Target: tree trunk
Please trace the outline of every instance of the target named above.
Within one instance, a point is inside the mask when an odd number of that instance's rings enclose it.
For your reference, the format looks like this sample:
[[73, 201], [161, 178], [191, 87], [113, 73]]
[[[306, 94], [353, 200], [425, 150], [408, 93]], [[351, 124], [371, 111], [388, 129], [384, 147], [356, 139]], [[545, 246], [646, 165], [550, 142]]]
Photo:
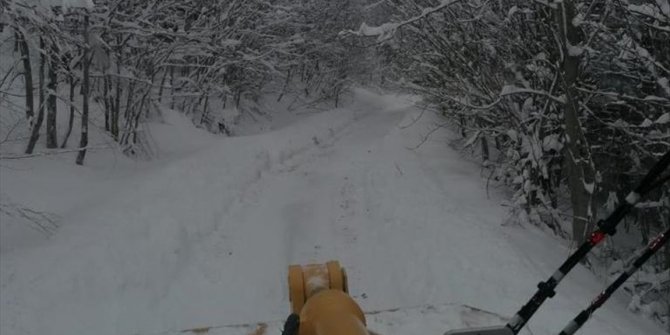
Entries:
[[89, 21], [89, 16], [86, 12], [84, 19], [84, 38], [85, 42], [83, 60], [83, 81], [82, 86], [83, 102], [81, 124], [81, 129], [80, 148], [82, 148], [78, 153], [76, 160], [76, 165], [83, 165], [86, 153], [86, 148], [88, 145], [88, 127], [89, 105], [89, 100], [90, 80], [89, 76], [90, 60], [90, 51], [88, 31]]
[[335, 91], [335, 95], [334, 106], [336, 108], [340, 107], [338, 106], [339, 104], [339, 91], [336, 87]]
[[74, 102], [74, 98], [76, 82], [73, 74], [69, 72], [68, 77], [68, 81], [70, 86], [69, 89], [69, 93], [70, 111], [69, 116], [68, 127], [65, 136], [61, 145], [61, 148], [65, 148], [70, 137], [73, 126], [74, 117], [75, 111]]
[[32, 126], [34, 115], [34, 105], [32, 73], [32, 69], [31, 65], [29, 48], [26, 40], [24, 35], [17, 30], [16, 35], [19, 39], [18, 43], [19, 43], [23, 66], [23, 73], [25, 88], [26, 114], [26, 118], [29, 122], [30, 126]]
[[[15, 30], [14, 33], [14, 53], [19, 52], [20, 48], [20, 40], [22, 39], [21, 34], [17, 31], [19, 30]], [[2, 30], [1, 28], [4, 27], [1, 23], [0, 26], [0, 32], [1, 34]]]
[[564, 153], [566, 157], [568, 180], [573, 211], [573, 221], [572, 225], [573, 239], [579, 243], [583, 242], [593, 227], [593, 193], [595, 189], [594, 172], [588, 146], [579, 119], [580, 110], [576, 85], [579, 74], [580, 55], [570, 55], [569, 46], [576, 46], [582, 43], [582, 37], [572, 22], [575, 15], [575, 9], [572, 1], [567, 0], [558, 4], [558, 8], [555, 12], [562, 44], [564, 59], [561, 67], [564, 90], [567, 97], [567, 103], [564, 108], [564, 118], [567, 143]]
[[103, 79], [103, 98], [104, 112], [105, 126], [105, 130], [111, 132], [111, 113], [112, 107], [110, 103], [111, 102], [110, 93], [111, 89], [111, 85], [109, 77], [107, 73], [105, 73]]
[[[39, 106], [38, 115], [37, 119], [33, 125], [31, 134], [28, 145], [25, 152], [27, 154], [32, 154], [34, 150], [36, 144], [39, 138], [39, 134], [44, 118], [45, 100], [44, 89], [45, 91], [44, 83], [45, 61], [46, 63], [44, 52], [40, 52], [40, 62], [38, 78], [39, 78]], [[40, 38], [40, 49], [44, 51], [44, 42], [42, 38]]]
[[138, 143], [137, 131], [139, 123], [141, 117], [141, 113], [143, 109], [148, 96], [151, 92], [151, 88], [147, 88], [145, 92], [140, 101], [140, 103], [136, 113], [133, 116], [127, 123], [127, 127], [125, 133], [124, 132], [125, 139], [122, 139], [122, 144], [127, 148], [129, 136], [132, 135], [133, 139], [133, 145], [129, 148], [131, 149], [130, 153], [136, 154], [135, 148], [137, 147], [134, 145]]
[[486, 162], [488, 161], [490, 157], [489, 148], [489, 144], [486, 136], [483, 132], [480, 138], [480, 142], [482, 155], [482, 159], [485, 163]]
[[[209, 97], [208, 93], [204, 93], [203, 95], [205, 98], [203, 110], [201, 116], [200, 124], [203, 125], [201, 124], [207, 123], [209, 127], [210, 124], [211, 126], [211, 122], [209, 122], [208, 117], [209, 117], [208, 112], [208, 101]], [[202, 95], [201, 98], [202, 100]]]
[[44, 113], [45, 107], [46, 107], [45, 80], [46, 65], [45, 44], [43, 38], [40, 38], [39, 46], [40, 50], [40, 61], [38, 77], [38, 96], [39, 102], [38, 106], [40, 113]]
[[174, 75], [174, 66], [170, 66], [170, 75], [171, 95], [171, 99], [170, 108], [173, 109], [175, 108], [175, 98]]
[[282, 91], [278, 97], [277, 102], [281, 101], [281, 100], [286, 93], [292, 77], [293, 72], [292, 69], [289, 69], [287, 75]]
[[54, 47], [49, 48], [50, 56], [49, 69], [48, 74], [49, 80], [47, 88], [48, 88], [47, 109], [46, 124], [47, 132], [46, 136], [47, 142], [47, 148], [58, 148], [57, 133], [57, 97], [56, 97], [58, 81], [56, 69], [58, 58], [58, 50]]
[[130, 81], [128, 85], [129, 87], [127, 91], [127, 101], [124, 112], [124, 118], [127, 120], [131, 118], [130, 112], [132, 109], [132, 104], [134, 96], [134, 92], [135, 84], [133, 81]]
[[114, 139], [118, 142], [119, 136], [119, 121], [120, 107], [120, 103], [122, 92], [121, 88], [120, 67], [120, 61], [117, 65], [117, 73], [115, 93], [114, 102], [114, 106], [112, 111], [112, 115], [111, 132]]
[[162, 77], [159, 89], [159, 95], [158, 99], [159, 103], [162, 103], [163, 91], [168, 72], [167, 70], [164, 70], [164, 73]]
[[242, 89], [238, 89], [236, 92], [235, 99], [235, 105], [237, 109], [238, 107], [239, 109], [241, 100], [242, 94]]

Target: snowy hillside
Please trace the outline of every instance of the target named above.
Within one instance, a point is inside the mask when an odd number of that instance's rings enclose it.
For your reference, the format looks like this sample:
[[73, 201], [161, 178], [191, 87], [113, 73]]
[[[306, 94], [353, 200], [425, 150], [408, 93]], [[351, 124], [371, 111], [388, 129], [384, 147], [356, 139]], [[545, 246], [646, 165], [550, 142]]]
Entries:
[[[445, 145], [452, 135], [446, 128], [436, 131], [424, 142], [424, 136], [442, 120], [414, 108], [411, 97], [375, 94], [358, 88], [348, 107], [313, 114], [266, 133], [229, 138], [215, 137], [194, 128], [178, 114], [164, 110], [165, 123], [148, 125], [163, 155], [154, 162], [136, 163], [108, 152], [91, 152], [89, 162], [118, 162], [72, 168], [70, 155], [1, 161], [2, 203], [7, 208], [27, 207], [52, 214], [57, 225], [48, 236], [31, 228], [20, 216], [2, 212], [2, 247], [0, 255], [0, 333], [4, 335], [33, 334], [175, 334], [184, 329], [209, 329], [211, 333], [231, 334], [248, 333], [259, 322], [269, 322], [268, 334], [279, 334], [280, 322], [289, 312], [286, 282], [287, 265], [338, 259], [347, 268], [352, 295], [370, 315], [370, 329], [383, 335], [440, 334], [452, 328], [503, 324], [535, 290], [536, 283], [548, 276], [570, 251], [559, 240], [533, 227], [501, 225], [508, 213], [500, 204], [504, 196], [491, 189], [488, 197], [479, 168]], [[546, 304], [530, 323], [526, 334], [542, 335], [555, 334], [607, 284], [579, 266], [559, 288], [557, 296]], [[625, 296], [615, 296], [580, 333], [586, 335], [663, 335], [659, 327], [627, 311]]]

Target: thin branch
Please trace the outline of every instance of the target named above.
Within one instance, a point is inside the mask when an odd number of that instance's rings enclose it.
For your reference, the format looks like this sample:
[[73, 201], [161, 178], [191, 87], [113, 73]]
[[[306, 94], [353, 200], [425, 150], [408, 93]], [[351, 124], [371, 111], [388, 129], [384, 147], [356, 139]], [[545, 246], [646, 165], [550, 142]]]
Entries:
[[422, 145], [426, 143], [430, 136], [438, 130], [442, 128], [443, 128], [449, 124], [449, 122], [445, 122], [445, 123], [439, 125], [427, 133], [419, 143], [414, 147], [406, 147], [406, 149], [414, 151], [421, 147]]

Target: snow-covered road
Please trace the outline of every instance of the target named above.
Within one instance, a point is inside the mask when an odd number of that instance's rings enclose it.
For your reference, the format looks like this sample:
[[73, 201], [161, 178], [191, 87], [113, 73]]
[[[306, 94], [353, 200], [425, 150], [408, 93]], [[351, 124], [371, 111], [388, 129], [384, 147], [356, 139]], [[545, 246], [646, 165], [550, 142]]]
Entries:
[[[478, 168], [448, 146], [449, 131], [437, 131], [417, 149], [413, 149], [439, 121], [427, 113], [417, 120], [420, 113], [406, 97], [382, 96], [357, 89], [353, 106], [316, 114], [274, 131], [257, 135], [212, 140], [198, 150], [131, 177], [114, 181], [117, 191], [87, 201], [86, 209], [63, 213], [61, 229], [49, 239], [36, 246], [4, 251], [1, 257], [0, 334], [163, 334], [184, 329], [279, 320], [287, 315], [286, 269], [289, 264], [319, 262], [337, 258], [347, 269], [352, 294], [367, 311], [401, 309], [372, 315], [370, 327], [383, 334], [440, 334], [452, 327], [486, 325], [512, 315], [570, 251], [551, 237], [530, 227], [500, 226], [508, 213], [499, 205], [503, 197], [493, 189], [489, 199]], [[556, 298], [547, 303], [530, 325], [533, 335], [556, 334], [606, 283], [580, 267], [560, 287]], [[625, 299], [613, 299], [580, 334], [664, 334], [660, 329], [625, 310]], [[233, 329], [224, 327], [217, 331], [234, 333]], [[25, 172], [2, 172], [12, 176]], [[479, 312], [463, 304], [489, 312]]]

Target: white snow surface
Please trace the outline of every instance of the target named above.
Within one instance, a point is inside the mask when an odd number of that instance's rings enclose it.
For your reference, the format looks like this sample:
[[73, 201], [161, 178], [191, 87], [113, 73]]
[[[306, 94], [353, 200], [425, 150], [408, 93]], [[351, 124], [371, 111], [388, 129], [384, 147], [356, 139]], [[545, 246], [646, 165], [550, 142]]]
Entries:
[[[249, 334], [258, 322], [269, 322], [268, 334], [277, 334], [289, 310], [286, 277], [288, 264], [322, 262], [337, 258], [348, 270], [351, 294], [369, 314], [369, 327], [380, 334], [441, 334], [452, 328], [503, 324], [534, 292], [538, 281], [546, 279], [569, 253], [568, 245], [533, 227], [502, 225], [508, 213], [500, 204], [506, 196], [493, 188], [488, 198], [480, 168], [447, 145], [453, 135], [445, 128], [435, 132], [417, 150], [412, 150], [440, 121], [436, 116], [418, 111], [408, 96], [380, 95], [357, 88], [351, 106], [310, 115], [266, 133], [230, 138], [216, 137], [197, 130], [177, 112], [165, 111], [165, 123], [148, 126], [162, 153], [155, 162], [139, 163], [103, 152], [90, 152], [85, 167], [76, 167], [70, 154], [0, 162], [2, 205], [17, 204], [58, 216], [58, 228], [48, 237], [29, 228], [21, 219], [1, 213], [0, 284], [0, 331], [1, 335], [27, 334], [177, 334], [186, 329], [209, 329], [210, 334]], [[557, 334], [607, 283], [579, 265], [528, 325], [534, 335]], [[616, 294], [579, 333], [585, 335], [664, 334], [655, 324], [626, 311], [626, 297]]]

